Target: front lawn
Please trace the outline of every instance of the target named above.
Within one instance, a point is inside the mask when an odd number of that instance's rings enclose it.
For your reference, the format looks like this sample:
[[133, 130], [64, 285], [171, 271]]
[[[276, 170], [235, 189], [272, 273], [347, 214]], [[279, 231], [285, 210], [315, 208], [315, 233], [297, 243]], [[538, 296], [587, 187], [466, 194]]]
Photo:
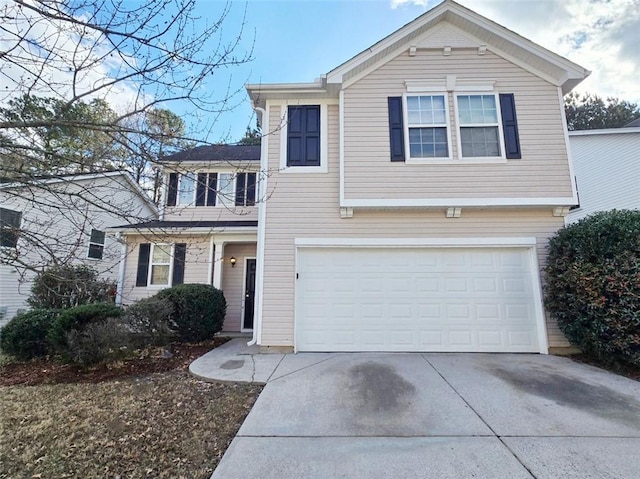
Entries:
[[190, 376], [187, 370], [188, 363], [208, 348], [182, 346], [169, 358], [156, 354], [122, 363], [85, 371], [42, 361], [1, 364], [0, 372], [0, 478], [195, 478], [208, 478], [221, 458], [256, 399], [262, 388], [250, 385], [205, 383]]

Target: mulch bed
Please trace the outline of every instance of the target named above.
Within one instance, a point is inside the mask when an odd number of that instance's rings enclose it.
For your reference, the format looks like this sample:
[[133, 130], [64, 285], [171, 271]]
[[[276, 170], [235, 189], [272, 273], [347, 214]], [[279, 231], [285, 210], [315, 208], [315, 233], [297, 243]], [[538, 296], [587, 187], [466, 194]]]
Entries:
[[104, 364], [89, 368], [83, 368], [72, 365], [59, 363], [47, 358], [34, 360], [26, 362], [13, 362], [0, 366], [0, 386], [52, 384], [65, 383], [97, 383], [124, 377], [149, 375], [155, 373], [170, 371], [177, 368], [186, 368], [192, 361], [229, 340], [229, 338], [216, 338], [209, 341], [193, 344], [174, 344], [167, 347], [141, 351], [138, 356], [114, 363]]

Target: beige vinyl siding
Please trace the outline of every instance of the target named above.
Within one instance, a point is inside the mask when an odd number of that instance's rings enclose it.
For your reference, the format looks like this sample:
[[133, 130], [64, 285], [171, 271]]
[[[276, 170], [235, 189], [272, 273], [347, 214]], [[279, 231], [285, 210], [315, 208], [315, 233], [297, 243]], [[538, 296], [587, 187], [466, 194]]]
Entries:
[[256, 206], [246, 207], [235, 207], [231, 208], [222, 206], [178, 206], [174, 207], [166, 207], [164, 218], [167, 221], [258, 221], [258, 209]]
[[[136, 281], [139, 250], [140, 243], [186, 243], [184, 283], [209, 283], [211, 269], [210, 258], [210, 235], [175, 235], [156, 239], [143, 236], [127, 236], [127, 253], [125, 265], [125, 274], [123, 286], [123, 304], [129, 304], [157, 293], [163, 287], [135, 287]], [[240, 325], [244, 295], [244, 261], [246, 257], [255, 257], [256, 248], [255, 244], [240, 244], [228, 243], [224, 248], [222, 287], [227, 303], [227, 312], [223, 327], [223, 331], [240, 331]], [[235, 268], [232, 268], [228, 260], [233, 255], [238, 261]], [[212, 268], [219, 268], [220, 264], [214, 264]]]
[[[406, 199], [550, 197], [570, 197], [572, 193], [560, 104], [556, 87], [519, 67], [490, 52], [480, 56], [472, 49], [458, 50], [454, 49], [449, 56], [444, 56], [441, 50], [419, 50], [414, 58], [405, 52], [344, 90], [344, 141], [345, 199]], [[408, 164], [390, 161], [389, 131], [387, 97], [400, 96], [406, 92], [405, 80], [444, 80], [447, 75], [456, 75], [457, 80], [495, 80], [495, 92], [500, 93], [513, 93], [515, 98], [522, 159], [495, 164], [466, 163], [458, 157], [458, 145], [453, 94], [449, 94], [450, 131], [454, 164]]]
[[[444, 209], [382, 210], [356, 210], [352, 219], [341, 219], [339, 209], [339, 181], [338, 106], [329, 106], [329, 158], [328, 173], [312, 174], [278, 172], [280, 141], [269, 141], [269, 169], [274, 172], [269, 179], [265, 240], [262, 345], [281, 346], [292, 346], [294, 330], [295, 266], [295, 238], [348, 238], [437, 238], [460, 237], [536, 237], [538, 242], [538, 254], [540, 265], [544, 265], [546, 241], [563, 223], [563, 218], [553, 216], [550, 208], [540, 209], [463, 209], [461, 218], [446, 219]], [[548, 321], [550, 347], [567, 346], [566, 342], [554, 323]], [[280, 119], [280, 106], [271, 106], [269, 110], [269, 129], [276, 132]]]
[[182, 243], [187, 243], [185, 258], [184, 283], [209, 283], [210, 259], [210, 239], [208, 235], [180, 236], [175, 235], [158, 238], [154, 238], [147, 236], [127, 236], [127, 252], [125, 262], [125, 274], [122, 291], [123, 304], [128, 304], [143, 298], [151, 296], [163, 288], [156, 286], [135, 287], [136, 281], [139, 251], [139, 244], [144, 243], [167, 243], [171, 244]]
[[[227, 305], [227, 312], [223, 330], [226, 331], [240, 331], [243, 316], [245, 265], [247, 257], [256, 258], [256, 244], [235, 244], [233, 243], [225, 245], [224, 249], [223, 276], [223, 290]], [[232, 256], [236, 258], [237, 262], [235, 267], [232, 267], [228, 260]]]

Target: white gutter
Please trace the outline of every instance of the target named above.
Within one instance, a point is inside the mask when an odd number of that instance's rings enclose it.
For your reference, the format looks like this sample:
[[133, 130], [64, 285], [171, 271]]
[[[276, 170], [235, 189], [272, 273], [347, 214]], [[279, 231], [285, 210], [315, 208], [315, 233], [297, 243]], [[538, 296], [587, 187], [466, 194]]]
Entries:
[[[268, 169], [268, 149], [269, 133], [261, 137], [260, 171], [258, 194], [258, 226], [256, 252], [256, 285], [254, 295], [254, 325], [252, 339], [246, 344], [249, 346], [262, 343], [262, 317], [263, 301], [264, 279], [264, 262], [266, 223], [266, 208]], [[263, 120], [263, 130], [266, 126], [267, 133], [269, 128], [268, 105], [264, 109], [252, 104], [253, 109], [261, 115]]]

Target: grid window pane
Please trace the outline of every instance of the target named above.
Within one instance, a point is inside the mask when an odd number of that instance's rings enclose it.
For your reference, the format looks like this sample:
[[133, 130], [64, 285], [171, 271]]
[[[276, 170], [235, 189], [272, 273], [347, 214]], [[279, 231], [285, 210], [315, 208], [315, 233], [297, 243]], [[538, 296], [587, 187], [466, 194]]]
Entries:
[[151, 284], [157, 285], [158, 284], [162, 285], [163, 284], [168, 284], [169, 272], [169, 265], [153, 265], [152, 267], [151, 280]]
[[234, 175], [230, 173], [219, 173], [218, 204], [220, 205], [230, 207], [235, 207]]
[[179, 184], [178, 199], [178, 205], [191, 205], [194, 201], [195, 183], [196, 181], [195, 174], [190, 173], [185, 175], [181, 175]]
[[476, 124], [498, 124], [496, 103], [494, 95], [461, 95], [457, 97], [458, 103], [458, 110], [459, 120], [461, 125]]
[[498, 127], [466, 127], [460, 129], [462, 148], [462, 155], [465, 157], [494, 157], [500, 155]]
[[434, 96], [411, 96], [407, 97], [407, 108], [409, 125], [442, 125], [446, 124], [446, 119], [445, 100], [443, 95], [436, 95]]
[[411, 157], [418, 158], [448, 157], [448, 150], [446, 128], [410, 128], [409, 133], [410, 153]]
[[155, 263], [170, 263], [170, 250], [168, 245], [156, 245], [153, 249], [153, 253], [152, 262]]

